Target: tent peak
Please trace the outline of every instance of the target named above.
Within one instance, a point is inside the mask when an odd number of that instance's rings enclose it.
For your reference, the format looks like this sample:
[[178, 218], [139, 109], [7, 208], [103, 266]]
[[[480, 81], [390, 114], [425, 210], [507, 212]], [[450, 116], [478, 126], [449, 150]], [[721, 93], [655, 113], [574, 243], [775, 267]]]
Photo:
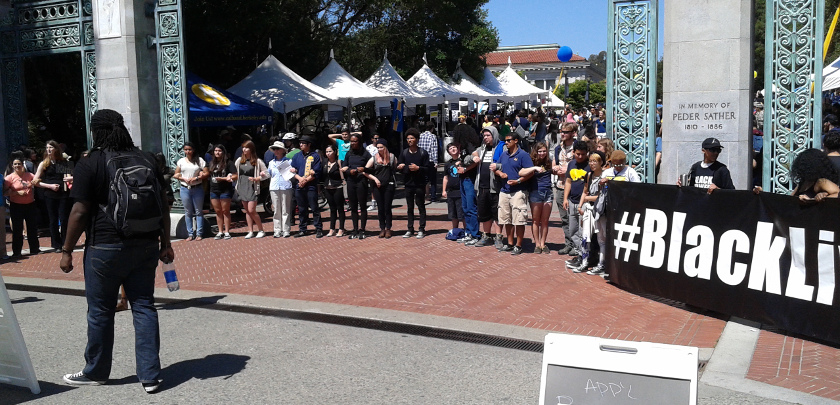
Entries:
[[330, 51], [330, 59], [335, 59], [334, 55], [334, 51], [332, 48]]

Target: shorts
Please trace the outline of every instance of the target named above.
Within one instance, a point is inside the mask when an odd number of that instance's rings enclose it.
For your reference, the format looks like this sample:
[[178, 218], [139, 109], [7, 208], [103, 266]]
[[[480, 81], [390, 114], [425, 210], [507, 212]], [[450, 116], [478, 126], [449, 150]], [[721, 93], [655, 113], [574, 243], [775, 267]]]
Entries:
[[[457, 197], [452, 197], [452, 194], [448, 194], [450, 195], [447, 199], [448, 214], [448, 218], [451, 220], [457, 219], [458, 220], [464, 220], [464, 213], [463, 208], [461, 203], [461, 199], [460, 195]], [[451, 193], [448, 190], [447, 193]]]
[[528, 205], [525, 191], [518, 191], [511, 194], [502, 192], [499, 196], [499, 200], [498, 221], [499, 225], [506, 225], [523, 226], [527, 224], [527, 217]]
[[539, 204], [542, 203], [552, 203], [554, 198], [552, 189], [545, 190], [535, 190], [530, 192], [529, 201], [531, 203]]
[[478, 221], [481, 223], [493, 220], [495, 222], [498, 218], [499, 193], [492, 193], [490, 189], [485, 189], [483, 188], [478, 190], [477, 201]]
[[231, 199], [232, 197], [232, 192], [230, 191], [223, 191], [225, 192], [218, 193], [214, 192], [210, 192], [210, 199]]

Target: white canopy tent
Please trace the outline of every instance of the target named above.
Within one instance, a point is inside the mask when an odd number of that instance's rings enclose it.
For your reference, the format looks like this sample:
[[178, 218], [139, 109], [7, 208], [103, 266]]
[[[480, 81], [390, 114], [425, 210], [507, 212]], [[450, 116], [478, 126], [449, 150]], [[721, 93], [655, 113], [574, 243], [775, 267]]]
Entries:
[[340, 99], [347, 99], [350, 105], [379, 100], [389, 100], [394, 97], [369, 87], [348, 73], [334, 58], [331, 50], [331, 59], [329, 63], [312, 81], [312, 83], [325, 89], [334, 97]]
[[331, 96], [327, 90], [306, 80], [284, 65], [270, 54], [254, 71], [241, 81], [228, 89], [232, 93], [256, 103], [268, 106], [281, 113], [309, 106], [321, 104], [337, 104], [342, 105], [340, 101]]
[[472, 94], [458, 90], [441, 79], [435, 74], [427, 64], [424, 64], [407, 82], [416, 92], [432, 96], [436, 99], [435, 104], [439, 104], [445, 101], [451, 102], [456, 101], [463, 97], [471, 99], [475, 97]]
[[544, 98], [549, 91], [538, 88], [529, 83], [513, 70], [510, 64], [497, 78], [498, 81], [507, 94], [516, 100], [526, 101], [539, 98], [540, 99]]
[[[436, 102], [433, 96], [417, 93], [396, 71], [387, 59], [387, 52], [382, 63], [378, 69], [364, 82], [365, 85], [395, 98], [404, 98], [410, 104], [427, 104]], [[376, 108], [389, 107], [390, 103], [386, 101], [376, 101]]]
[[496, 94], [499, 99], [510, 100], [511, 98], [502, 85], [488, 67], [485, 67], [483, 77], [480, 84], [481, 88], [486, 89], [489, 93]]
[[497, 94], [482, 86], [474, 80], [461, 68], [460, 63], [452, 77], [460, 79], [459, 83], [453, 83], [453, 87], [465, 93], [474, 95], [474, 100], [487, 100], [485, 99], [495, 100], [504, 96], [501, 94]]
[[825, 91], [832, 90], [840, 87], [840, 57], [830, 64], [824, 67], [823, 72], [823, 81], [822, 90]]

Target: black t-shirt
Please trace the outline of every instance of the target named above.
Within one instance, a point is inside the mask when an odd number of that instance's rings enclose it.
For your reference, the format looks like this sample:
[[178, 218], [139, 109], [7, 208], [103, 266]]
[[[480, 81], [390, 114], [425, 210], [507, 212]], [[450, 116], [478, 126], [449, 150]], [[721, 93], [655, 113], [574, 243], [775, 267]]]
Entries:
[[[216, 182], [212, 179], [216, 177], [226, 177], [230, 174], [237, 174], [234, 162], [228, 161], [226, 166], [221, 165], [214, 170], [210, 171], [210, 189], [211, 193], [220, 194], [233, 191], [233, 182], [221, 181]], [[210, 164], [208, 164], [208, 169], [210, 168]]]
[[[105, 153], [100, 150], [94, 150], [85, 158], [80, 159], [75, 166], [73, 187], [70, 193], [70, 197], [77, 201], [88, 201], [94, 203], [87, 235], [86, 245], [95, 245], [119, 243], [122, 241], [115, 227], [107, 218], [101, 207], [107, 205], [108, 200], [110, 180], [107, 173]], [[164, 182], [162, 174], [155, 163], [155, 157], [151, 153], [141, 152], [147, 159], [162, 187], [170, 186]], [[158, 239], [161, 232], [157, 231], [142, 235], [139, 235], [132, 239]]]
[[712, 183], [722, 189], [735, 189], [730, 173], [726, 165], [717, 161], [711, 164], [708, 168], [704, 168], [701, 160], [692, 166], [689, 173], [690, 175], [689, 185], [703, 189], [708, 189]]
[[840, 170], [840, 156], [828, 156], [829, 159], [834, 165], [837, 169], [839, 172]]
[[584, 160], [583, 162], [579, 163], [573, 158], [568, 165], [566, 177], [572, 181], [571, 187], [568, 198], [570, 202], [577, 204], [579, 203], [585, 187], [586, 187], [586, 178], [591, 171], [589, 165], [588, 160]]
[[446, 162], [444, 169], [444, 173], [448, 178], [447, 185], [446, 189], [447, 193], [454, 191], [460, 191], [460, 182], [459, 175], [457, 172], [457, 163], [460, 163], [460, 159], [453, 159]]
[[[418, 148], [417, 152], [411, 153], [407, 147], [401, 154], [398, 160], [399, 164], [405, 164], [402, 170], [403, 176], [403, 182], [406, 187], [423, 187], [426, 183], [426, 169], [429, 165], [429, 156], [427, 152], [421, 148]], [[412, 163], [420, 167], [420, 170], [415, 171], [411, 171], [408, 166]]]
[[360, 167], [365, 167], [368, 162], [372, 157], [368, 151], [363, 148], [359, 151], [357, 151], [352, 149], [348, 150], [342, 162], [342, 167], [348, 167], [348, 169], [345, 173], [345, 179], [347, 180], [356, 182], [366, 180], [366, 178], [361, 172], [354, 175], [349, 174], [351, 169], [357, 169]]
[[495, 181], [495, 174], [490, 171], [490, 166], [493, 162], [494, 148], [487, 147], [484, 151], [483, 156], [479, 155], [481, 161], [479, 164], [478, 169], [481, 174], [478, 178], [479, 180], [479, 189], [491, 189], [491, 181]]
[[[474, 182], [477, 176], [478, 170], [478, 166], [477, 164], [471, 169], [466, 171], [462, 174], [460, 176], [461, 179], [469, 179]], [[462, 151], [460, 161], [463, 167], [468, 167], [473, 164], [471, 152]]]

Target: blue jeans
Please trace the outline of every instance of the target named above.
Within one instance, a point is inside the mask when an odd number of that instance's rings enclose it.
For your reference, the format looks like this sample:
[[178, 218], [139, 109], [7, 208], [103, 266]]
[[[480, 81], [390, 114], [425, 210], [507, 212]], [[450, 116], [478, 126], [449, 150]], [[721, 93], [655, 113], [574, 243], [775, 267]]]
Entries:
[[473, 179], [467, 178], [462, 178], [460, 182], [461, 192], [461, 200], [464, 213], [465, 229], [466, 234], [475, 237], [479, 237], [479, 226], [477, 213], [476, 196]]
[[307, 187], [303, 189], [296, 188], [295, 195], [299, 211], [299, 230], [305, 232], [309, 217], [309, 212], [311, 209], [313, 219], [312, 224], [316, 230], [322, 230], [322, 226], [320, 214], [320, 209], [318, 205], [318, 191], [314, 188]]
[[[203, 236], [204, 232], [204, 219], [203, 215], [204, 193], [203, 187], [197, 186], [190, 188], [181, 186], [180, 195], [182, 202], [184, 206], [186, 227], [188, 235], [192, 235]], [[197, 228], [197, 232], [193, 232], [193, 218], [196, 218]]]
[[159, 256], [159, 245], [157, 240], [125, 240], [121, 243], [86, 246], [84, 260], [85, 293], [88, 305], [87, 319], [88, 323], [88, 340], [85, 352], [86, 365], [82, 371], [88, 378], [99, 381], [108, 380], [111, 371], [114, 340], [114, 316], [120, 285], [123, 285], [132, 312], [135, 335], [136, 374], [141, 383], [155, 382], [160, 379], [160, 361], [159, 356], [160, 342], [158, 316], [154, 303], [154, 287], [155, 273]]

